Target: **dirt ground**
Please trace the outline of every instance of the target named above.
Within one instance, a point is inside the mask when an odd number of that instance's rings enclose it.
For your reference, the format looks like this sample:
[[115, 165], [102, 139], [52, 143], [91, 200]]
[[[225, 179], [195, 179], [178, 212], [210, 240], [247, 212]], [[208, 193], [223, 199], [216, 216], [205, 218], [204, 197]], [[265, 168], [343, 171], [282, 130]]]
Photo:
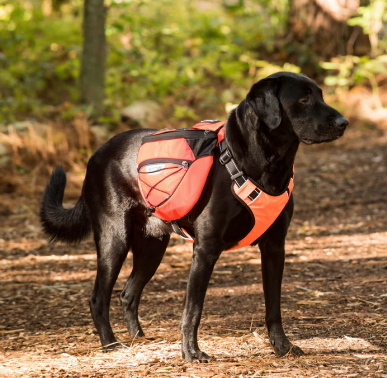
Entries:
[[[208, 364], [194, 364], [181, 361], [179, 323], [192, 250], [192, 246], [173, 238], [160, 268], [145, 290], [140, 308], [140, 317], [147, 339], [130, 338], [124, 329], [118, 295], [131, 271], [131, 259], [129, 255], [115, 287], [111, 311], [111, 322], [118, 338], [127, 346], [118, 352], [102, 353], [87, 305], [96, 271], [96, 257], [92, 240], [88, 240], [77, 246], [49, 245], [40, 231], [37, 215], [38, 205], [46, 178], [26, 176], [4, 180], [0, 188], [0, 377], [7, 377], [317, 377], [387, 377], [387, 133], [377, 130], [353, 130], [348, 131], [345, 137], [331, 144], [316, 146], [302, 146], [297, 157], [294, 195], [296, 210], [287, 241], [282, 303], [284, 327], [292, 342], [304, 349], [306, 356], [276, 358], [271, 350], [264, 325], [264, 305], [259, 251], [255, 248], [248, 248], [223, 254], [217, 264], [207, 295], [199, 335], [199, 346], [216, 359]], [[79, 194], [83, 177], [70, 174], [65, 205], [72, 205]]]

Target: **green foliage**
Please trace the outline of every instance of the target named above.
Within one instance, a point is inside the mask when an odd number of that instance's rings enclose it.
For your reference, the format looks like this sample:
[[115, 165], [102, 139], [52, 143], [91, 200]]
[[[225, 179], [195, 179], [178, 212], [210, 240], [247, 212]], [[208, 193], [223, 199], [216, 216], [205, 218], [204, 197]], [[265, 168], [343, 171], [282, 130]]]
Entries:
[[[108, 10], [106, 29], [108, 44], [105, 97], [105, 112], [98, 122], [115, 123], [119, 117], [119, 110], [136, 100], [149, 99], [162, 104], [167, 116], [179, 122], [188, 124], [199, 117], [222, 117], [226, 106], [228, 110], [243, 98], [252, 83], [279, 70], [300, 72], [300, 67], [287, 63], [274, 64], [268, 61], [274, 56], [281, 56], [283, 61], [290, 55], [298, 57], [295, 63], [318, 72], [328, 72], [324, 83], [336, 90], [347, 90], [356, 85], [370, 85], [378, 95], [378, 77], [385, 77], [387, 64], [387, 36], [382, 27], [386, 17], [386, 0], [371, 0], [368, 6], [359, 7], [358, 14], [348, 21], [350, 25], [359, 25], [370, 37], [373, 57], [339, 56], [316, 67], [317, 58], [312, 52], [313, 38], [306, 40], [301, 47], [295, 43], [281, 43], [280, 37], [285, 35], [290, 0], [105, 0]], [[83, 0], [70, 0], [53, 13], [47, 7], [51, 0], [0, 0], [0, 123], [28, 117], [73, 119], [83, 113], [89, 114], [93, 111], [78, 105], [78, 80], [82, 42], [82, 18]]]
[[[263, 56], [259, 51], [271, 51], [276, 37], [285, 28], [288, 0], [193, 1], [189, 0], [106, 0], [108, 8], [106, 31], [108, 42], [108, 57], [106, 75], [106, 113], [103, 119], [113, 121], [117, 119], [119, 109], [138, 99], [151, 99], [162, 103], [172, 95], [178, 105], [172, 115], [177, 119], [188, 119], [197, 118], [193, 108], [203, 111], [224, 106], [222, 92], [232, 87], [232, 96], [228, 95], [228, 102], [238, 101], [252, 83], [272, 66], [261, 60]], [[82, 38], [82, 0], [74, 0], [63, 8], [61, 14], [48, 14], [44, 9], [44, 2], [29, 0], [0, 1], [0, 102], [2, 109], [0, 122], [28, 116], [39, 117], [58, 114], [66, 119], [78, 114], [79, 108], [75, 105], [78, 99], [78, 79]], [[291, 71], [299, 68], [289, 66]]]
[[[183, 106], [195, 105], [203, 108], [213, 108], [219, 97], [211, 95], [211, 88], [218, 88], [247, 86], [256, 78], [249, 76], [249, 62], [240, 57], [248, 54], [250, 60], [258, 59], [257, 47], [261, 44], [269, 45], [273, 43], [277, 29], [271, 26], [267, 19], [272, 15], [258, 1], [250, 2], [243, 7], [238, 1], [239, 7], [224, 7], [208, 2], [203, 9], [203, 2], [187, 1], [159, 0], [156, 7], [154, 1], [113, 1], [110, 6], [112, 10], [108, 19], [108, 33], [110, 45], [107, 79], [109, 96], [114, 93], [122, 102], [119, 106], [140, 98], [151, 98], [161, 102], [164, 96], [172, 95]], [[181, 109], [174, 113], [177, 118], [183, 117]], [[188, 119], [193, 116], [189, 112]]]
[[[330, 62], [321, 63], [322, 68], [329, 70], [330, 74], [326, 76], [324, 81], [327, 86], [331, 86], [337, 89], [347, 91], [355, 85], [366, 84], [370, 84], [376, 98], [379, 99], [379, 88], [376, 76], [377, 74], [387, 74], [387, 55], [382, 55], [373, 60], [367, 56], [360, 57], [354, 56], [347, 56], [335, 58]], [[379, 105], [381, 105], [380, 100], [379, 101]]]
[[387, 72], [387, 55], [380, 54], [380, 52], [387, 52], [385, 39], [379, 40], [379, 33], [383, 25], [383, 21], [387, 21], [387, 16], [384, 10], [387, 4], [387, 0], [371, 0], [367, 6], [359, 7], [356, 16], [349, 20], [348, 24], [354, 26], [359, 26], [363, 29], [364, 33], [370, 35], [371, 50], [371, 54], [374, 58], [367, 56], [360, 57], [351, 55], [338, 57], [333, 58], [330, 62], [325, 62], [320, 64], [322, 68], [329, 71], [329, 75], [325, 77], [325, 84], [340, 90], [348, 91], [352, 87], [356, 85], [369, 84], [371, 87], [376, 98], [379, 98], [379, 88], [377, 80], [377, 75], [383, 75], [383, 78]]
[[176, 105], [174, 109], [174, 117], [179, 120], [181, 119], [185, 119], [187, 118], [195, 120], [197, 117], [193, 109], [187, 106], [184, 106]]
[[371, 0], [369, 5], [359, 7], [357, 11], [357, 15], [348, 20], [348, 24], [352, 26], [356, 25], [361, 27], [365, 34], [371, 34], [379, 32], [375, 28], [375, 23], [385, 20], [387, 20], [387, 15], [384, 11], [387, 1], [385, 0]]
[[387, 15], [385, 9], [387, 4], [387, 0], [370, 0], [369, 4], [366, 6], [359, 7], [357, 11], [357, 15], [349, 20], [347, 24], [354, 26], [356, 25], [361, 27], [366, 35], [368, 33], [371, 46], [371, 56], [374, 57], [379, 53], [380, 48], [379, 38], [379, 34], [383, 26], [383, 21], [387, 21]]
[[7, 120], [15, 118], [19, 114], [33, 114], [38, 116], [51, 111], [52, 107], [44, 104], [54, 105], [62, 102], [63, 97], [75, 101], [77, 92], [74, 87], [75, 78], [78, 76], [80, 44], [81, 37], [79, 34], [80, 20], [75, 20], [70, 16], [50, 19], [44, 16], [40, 8], [34, 7], [29, 3], [22, 4], [15, 1], [0, 4], [0, 105], [2, 109], [0, 120]]
[[335, 70], [334, 75], [328, 75], [325, 79], [325, 84], [331, 86], [337, 85], [348, 88], [356, 84], [362, 84], [366, 79], [373, 81], [377, 74], [385, 74], [387, 71], [386, 62], [387, 64], [387, 55], [382, 55], [374, 59], [372, 59], [366, 56], [361, 57], [353, 56], [347, 56], [336, 58], [330, 62], [321, 63], [322, 68], [329, 70]]

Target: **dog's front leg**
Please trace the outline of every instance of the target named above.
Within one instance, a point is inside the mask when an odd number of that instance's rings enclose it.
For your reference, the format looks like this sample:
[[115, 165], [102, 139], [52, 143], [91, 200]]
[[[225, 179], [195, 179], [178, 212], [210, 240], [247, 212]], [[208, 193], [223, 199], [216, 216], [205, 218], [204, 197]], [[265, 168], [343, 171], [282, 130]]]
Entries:
[[208, 355], [200, 350], [197, 341], [197, 334], [203, 307], [205, 295], [214, 266], [222, 251], [217, 248], [215, 240], [205, 246], [196, 244], [194, 246], [194, 252], [189, 275], [184, 306], [181, 323], [182, 339], [182, 355], [185, 360], [190, 361], [205, 361], [211, 359]]
[[284, 211], [270, 228], [259, 240], [259, 245], [261, 252], [262, 268], [263, 284], [266, 312], [266, 323], [269, 335], [269, 340], [276, 354], [281, 357], [285, 355], [290, 351], [293, 355], [298, 356], [304, 354], [300, 348], [291, 344], [283, 329], [280, 304], [281, 300], [281, 288], [285, 257], [285, 239], [291, 216], [291, 212]]

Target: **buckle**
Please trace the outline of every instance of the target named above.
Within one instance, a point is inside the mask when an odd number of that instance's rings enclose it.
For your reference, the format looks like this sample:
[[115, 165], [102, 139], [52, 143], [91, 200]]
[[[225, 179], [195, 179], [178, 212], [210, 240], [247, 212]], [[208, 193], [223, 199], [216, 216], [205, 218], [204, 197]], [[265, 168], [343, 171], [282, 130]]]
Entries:
[[223, 165], [227, 164], [232, 158], [232, 155], [228, 148], [225, 148], [227, 149], [223, 152], [221, 154], [219, 158], [220, 163]]
[[231, 176], [231, 180], [235, 180], [240, 177], [244, 175], [244, 172], [242, 171], [239, 172]]
[[151, 207], [147, 207], [147, 211], [146, 213], [148, 217], [151, 217], [154, 212], [155, 214], [155, 208]]

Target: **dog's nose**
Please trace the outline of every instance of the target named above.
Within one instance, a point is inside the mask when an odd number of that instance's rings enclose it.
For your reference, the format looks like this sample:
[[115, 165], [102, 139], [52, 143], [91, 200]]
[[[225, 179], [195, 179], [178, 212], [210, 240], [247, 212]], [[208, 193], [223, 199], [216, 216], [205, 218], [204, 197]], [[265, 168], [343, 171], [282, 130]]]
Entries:
[[346, 127], [349, 123], [349, 121], [343, 116], [339, 116], [341, 117], [336, 118], [334, 124], [337, 128], [342, 129], [346, 128]]

